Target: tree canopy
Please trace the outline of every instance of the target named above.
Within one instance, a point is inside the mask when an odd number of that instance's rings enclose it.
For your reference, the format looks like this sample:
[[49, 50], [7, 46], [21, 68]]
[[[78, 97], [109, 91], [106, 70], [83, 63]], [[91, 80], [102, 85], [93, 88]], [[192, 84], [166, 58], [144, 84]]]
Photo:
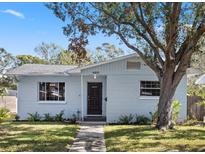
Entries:
[[118, 49], [115, 45], [107, 43], [103, 43], [102, 45], [97, 47], [95, 52], [92, 56], [92, 62], [95, 63], [100, 62], [114, 58], [121, 56], [125, 54], [123, 50], [119, 48]]
[[20, 66], [24, 64], [45, 64], [48, 62], [44, 60], [39, 58], [39, 57], [34, 56], [30, 55], [17, 55], [16, 58], [18, 67], [19, 66]]

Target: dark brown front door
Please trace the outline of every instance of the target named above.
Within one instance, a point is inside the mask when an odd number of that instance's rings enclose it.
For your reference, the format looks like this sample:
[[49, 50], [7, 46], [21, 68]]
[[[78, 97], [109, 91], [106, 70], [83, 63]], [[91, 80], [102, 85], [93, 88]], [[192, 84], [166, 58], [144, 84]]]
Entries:
[[87, 114], [94, 115], [101, 115], [102, 113], [102, 83], [88, 83], [88, 100], [87, 105], [88, 103], [87, 110]]

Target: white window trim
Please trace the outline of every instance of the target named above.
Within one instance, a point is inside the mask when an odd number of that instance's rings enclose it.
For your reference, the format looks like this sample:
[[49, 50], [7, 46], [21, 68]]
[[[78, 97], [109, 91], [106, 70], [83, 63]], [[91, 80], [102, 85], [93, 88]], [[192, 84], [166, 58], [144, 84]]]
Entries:
[[[127, 60], [125, 66], [125, 70], [128, 71], [133, 72], [140, 71], [142, 66], [142, 63], [139, 61], [131, 60]], [[128, 61], [129, 62], [139, 62], [140, 64], [140, 68], [138, 69], [128, 69], [127, 66]]]
[[139, 99], [159, 99], [159, 96], [147, 96], [141, 95], [141, 89], [161, 89], [159, 88], [141, 88], [141, 81], [149, 81], [156, 82], [154, 81], [160, 82], [156, 80], [139, 80]]
[[143, 99], [152, 100], [158, 100], [159, 98], [159, 96], [139, 96], [139, 99]]
[[[37, 88], [37, 100], [38, 104], [67, 104], [66, 99], [66, 82], [62, 81], [38, 81], [37, 86], [38, 90]], [[39, 99], [39, 89], [40, 91], [39, 83], [42, 82], [48, 83], [49, 82], [54, 83], [58, 83], [58, 93], [59, 91], [59, 83], [65, 83], [65, 88], [64, 99], [65, 97], [64, 101], [59, 101], [59, 97], [58, 100], [56, 100], [50, 101], [52, 100], [47, 100], [43, 101]], [[46, 88], [46, 83], [45, 85], [45, 90]]]

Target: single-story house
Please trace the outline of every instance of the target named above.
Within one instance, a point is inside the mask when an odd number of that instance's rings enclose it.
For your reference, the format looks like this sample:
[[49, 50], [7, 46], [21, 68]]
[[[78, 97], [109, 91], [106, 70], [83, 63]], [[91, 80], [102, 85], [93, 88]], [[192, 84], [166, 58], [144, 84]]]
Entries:
[[[150, 112], [154, 113], [156, 111], [160, 92], [160, 85], [155, 74], [143, 61], [137, 54], [132, 54], [123, 56], [102, 62], [81, 67], [66, 65], [52, 65], [30, 64], [26, 64], [8, 72], [7, 74], [14, 75], [18, 78], [18, 95], [17, 112], [21, 119], [25, 119], [28, 117], [28, 113], [33, 113], [37, 112], [42, 115], [48, 113], [54, 115], [64, 109], [65, 117], [69, 117], [75, 114], [79, 113], [82, 120], [88, 119], [91, 117], [97, 117], [105, 119], [108, 123], [117, 122], [121, 115], [136, 114], [141, 115], [150, 116]], [[181, 102], [181, 109], [179, 117], [179, 120], [185, 120], [187, 115], [187, 98], [186, 94], [187, 88], [187, 79], [185, 75], [177, 89], [174, 98]]]

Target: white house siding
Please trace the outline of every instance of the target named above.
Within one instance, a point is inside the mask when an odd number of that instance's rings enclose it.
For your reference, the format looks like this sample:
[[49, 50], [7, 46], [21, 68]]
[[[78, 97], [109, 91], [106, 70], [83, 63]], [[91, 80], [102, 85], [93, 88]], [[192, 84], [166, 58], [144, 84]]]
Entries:
[[[98, 71], [99, 75], [106, 75], [107, 91], [107, 98], [108, 100], [106, 104], [106, 112], [107, 122], [117, 122], [120, 116], [124, 114], [128, 115], [129, 113], [141, 115], [150, 116], [150, 112], [155, 112], [157, 108], [158, 98], [156, 97], [140, 97], [140, 80], [152, 80], [156, 81], [158, 79], [154, 73], [141, 59], [137, 58], [131, 58], [123, 60], [114, 62], [82, 70], [82, 75], [87, 75], [91, 74], [96, 71]], [[184, 77], [179, 86], [174, 97], [180, 101], [182, 105], [179, 120], [181, 121], [186, 119], [186, 113], [187, 109], [186, 106], [187, 102], [186, 91], [186, 77]], [[135, 60], [141, 62], [141, 70], [126, 70], [126, 64], [127, 60]]]
[[[18, 85], [18, 115], [19, 115], [21, 119], [25, 119], [28, 117], [28, 113], [33, 113], [37, 112], [41, 115], [46, 114], [44, 113], [49, 113], [52, 115], [54, 115], [62, 110], [64, 110], [65, 114], [65, 118], [70, 116], [74, 113], [76, 114], [77, 110], [81, 110], [80, 106], [81, 106], [80, 85], [80, 76], [75, 76], [71, 77], [67, 76], [63, 77], [57, 76], [34, 76], [36, 77], [29, 76], [31, 77], [28, 76], [24, 77], [20, 77], [20, 79]], [[38, 82], [65, 82], [65, 100], [66, 101], [61, 104], [57, 102], [53, 101], [49, 102], [45, 102], [43, 103], [38, 101]]]

